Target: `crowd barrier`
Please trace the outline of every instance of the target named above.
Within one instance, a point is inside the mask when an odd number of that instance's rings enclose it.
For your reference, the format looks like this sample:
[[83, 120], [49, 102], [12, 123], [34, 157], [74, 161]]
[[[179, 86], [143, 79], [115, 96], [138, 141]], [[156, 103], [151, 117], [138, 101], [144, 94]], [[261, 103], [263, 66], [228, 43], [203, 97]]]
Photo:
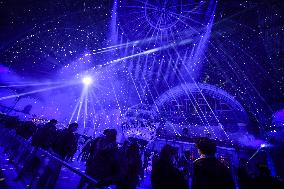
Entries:
[[[81, 169], [79, 162], [65, 161], [61, 159], [56, 154], [51, 151], [47, 151], [40, 148], [35, 147], [31, 145], [31, 140], [27, 140], [16, 134], [15, 130], [11, 130], [6, 128], [0, 127], [0, 144], [3, 148], [3, 152], [8, 156], [9, 162], [13, 164], [17, 171], [18, 176], [13, 180], [16, 182], [22, 182], [26, 187], [31, 188], [66, 188], [70, 189], [77, 188], [79, 182], [82, 177], [90, 183], [96, 185], [97, 181], [83, 172], [84, 168], [81, 163]], [[78, 163], [78, 165], [74, 165], [74, 163]]]

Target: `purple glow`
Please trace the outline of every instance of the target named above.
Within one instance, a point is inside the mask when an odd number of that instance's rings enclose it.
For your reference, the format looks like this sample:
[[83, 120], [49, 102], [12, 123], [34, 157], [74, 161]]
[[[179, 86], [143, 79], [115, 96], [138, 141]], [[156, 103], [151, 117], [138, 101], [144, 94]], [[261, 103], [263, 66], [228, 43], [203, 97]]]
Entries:
[[[246, 5], [233, 5], [233, 9], [223, 13], [223, 9], [215, 9], [226, 5], [217, 0], [201, 1], [167, 1], [141, 0], [121, 1], [114, 0], [107, 6], [99, 1], [92, 4], [78, 2], [78, 7], [71, 10], [69, 6], [62, 4], [68, 10], [58, 16], [42, 5], [38, 8], [48, 16], [43, 18], [36, 11], [32, 11], [31, 16], [35, 23], [31, 24], [24, 20], [22, 25], [35, 26], [18, 38], [15, 36], [6, 41], [7, 45], [0, 54], [0, 99], [1, 111], [16, 114], [29, 105], [32, 105], [31, 113], [25, 117], [56, 118], [65, 125], [74, 120], [79, 122], [79, 132], [97, 135], [105, 128], [117, 128], [122, 134], [121, 124], [127, 122], [131, 125], [126, 134], [134, 135], [151, 140], [156, 133], [167, 136], [181, 136], [184, 128], [190, 129], [190, 137], [210, 135], [221, 140], [232, 140], [241, 144], [255, 146], [260, 145], [253, 133], [267, 130], [273, 110], [271, 102], [281, 102], [283, 89], [279, 64], [280, 30], [265, 30], [271, 19], [264, 22], [264, 17], [246, 19]], [[283, 122], [283, 111], [274, 115], [272, 124]], [[276, 135], [282, 127], [269, 129]], [[265, 13], [270, 12], [256, 6], [257, 11]], [[14, 20], [10, 20], [8, 30], [14, 27]], [[277, 20], [281, 13], [270, 15]], [[8, 111], [9, 107], [15, 108], [14, 113]], [[93, 10], [101, 13], [94, 17]], [[151, 107], [146, 113], [144, 107]]]

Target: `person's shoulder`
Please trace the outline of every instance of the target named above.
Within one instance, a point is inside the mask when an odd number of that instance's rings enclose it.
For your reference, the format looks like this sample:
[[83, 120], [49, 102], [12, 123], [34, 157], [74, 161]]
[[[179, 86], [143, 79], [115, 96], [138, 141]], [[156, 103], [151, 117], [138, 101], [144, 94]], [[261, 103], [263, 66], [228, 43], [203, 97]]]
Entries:
[[92, 142], [92, 143], [96, 143], [102, 141], [104, 138], [100, 136], [98, 137], [93, 139]]
[[214, 157], [211, 157], [207, 158], [199, 158], [197, 159], [192, 163], [196, 166], [200, 166], [204, 165], [209, 166], [217, 165], [218, 167], [219, 161]]
[[196, 165], [201, 164], [207, 161], [207, 159], [205, 158], [199, 158], [195, 160], [192, 162]]

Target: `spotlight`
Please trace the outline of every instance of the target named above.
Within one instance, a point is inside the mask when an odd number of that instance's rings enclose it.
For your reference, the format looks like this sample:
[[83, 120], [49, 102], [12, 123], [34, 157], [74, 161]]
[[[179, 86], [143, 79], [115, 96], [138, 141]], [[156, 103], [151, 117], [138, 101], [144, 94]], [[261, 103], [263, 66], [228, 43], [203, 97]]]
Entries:
[[274, 146], [268, 143], [263, 143], [265, 144], [261, 144], [260, 147], [263, 148], [270, 148]]
[[87, 76], [83, 77], [82, 81], [85, 86], [90, 86], [88, 85], [92, 84], [93, 81], [91, 77], [90, 76]]

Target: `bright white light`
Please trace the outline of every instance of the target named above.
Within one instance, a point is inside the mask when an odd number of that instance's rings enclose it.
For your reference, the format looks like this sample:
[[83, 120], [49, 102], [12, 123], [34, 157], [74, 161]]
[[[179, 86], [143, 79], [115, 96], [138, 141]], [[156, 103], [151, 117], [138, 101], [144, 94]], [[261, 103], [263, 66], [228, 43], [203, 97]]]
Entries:
[[82, 80], [83, 84], [87, 86], [90, 86], [88, 85], [92, 84], [93, 81], [91, 77], [89, 76], [85, 76]]
[[266, 144], [261, 144], [261, 148], [267, 147], [266, 146]]

